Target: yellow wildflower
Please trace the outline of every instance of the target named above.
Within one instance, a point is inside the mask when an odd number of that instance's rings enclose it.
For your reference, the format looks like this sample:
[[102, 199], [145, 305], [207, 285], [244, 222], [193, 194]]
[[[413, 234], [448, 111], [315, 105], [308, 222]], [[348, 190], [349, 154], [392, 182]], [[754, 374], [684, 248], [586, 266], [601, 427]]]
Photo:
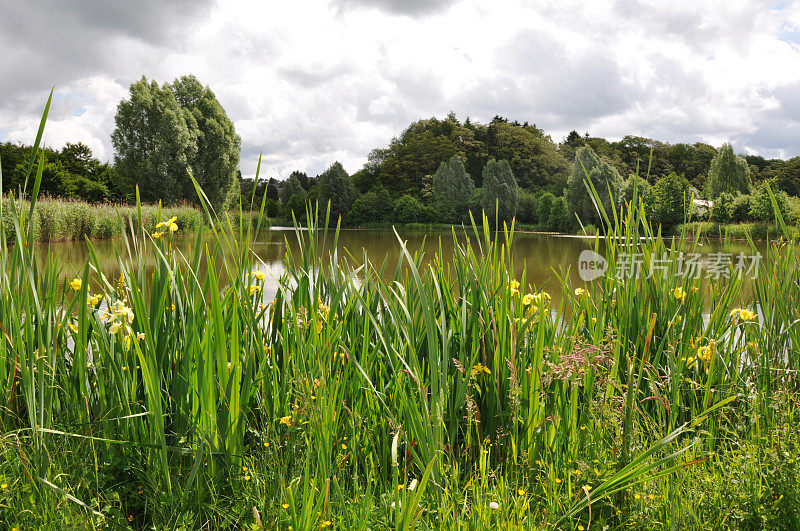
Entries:
[[249, 481], [251, 478], [251, 476], [249, 475], [245, 475], [244, 478], [245, 481]]
[[711, 362], [713, 358], [714, 352], [715, 343], [712, 339], [707, 346], [699, 347], [697, 351], [697, 357], [702, 360], [707, 364]]
[[755, 313], [750, 311], [746, 309], [743, 309], [739, 314], [740, 319], [741, 319], [745, 322], [754, 320], [757, 316]]
[[287, 427], [291, 425], [291, 421], [292, 419], [291, 414], [290, 416], [286, 416], [281, 418], [280, 420], [280, 424], [285, 424]]
[[287, 509], [289, 508], [289, 504], [284, 503], [283, 505], [282, 503], [282, 507], [283, 509]]
[[260, 281], [264, 280], [265, 276], [265, 272], [259, 270], [253, 273], [253, 277], [257, 280]]
[[684, 291], [682, 287], [677, 287], [671, 291], [672, 296], [676, 298], [675, 299], [679, 300], [683, 300], [686, 296], [686, 292]]
[[511, 280], [510, 285], [511, 291], [511, 295], [517, 295], [519, 292], [518, 288], [520, 287], [520, 283], [519, 282], [515, 280]]
[[586, 293], [586, 290], [582, 288], [579, 287], [574, 290], [574, 294], [577, 296], [580, 296]]
[[164, 232], [158, 231], [151, 234], [152, 238], [156, 239], [160, 239], [164, 234]]
[[78, 331], [78, 327], [74, 324], [70, 323], [69, 322], [68, 327], [73, 333], [77, 333]]
[[75, 291], [79, 291], [82, 287], [82, 283], [81, 279], [77, 278], [73, 279], [70, 283], [71, 288]]
[[481, 363], [478, 363], [471, 368], [472, 375], [475, 376], [479, 375], [482, 373], [491, 374], [490, 370], [485, 366]]
[[534, 294], [530, 293], [529, 293], [524, 296], [522, 301], [524, 306], [530, 305], [534, 300]]
[[168, 229], [170, 232], [174, 232], [178, 230], [178, 227], [176, 223], [177, 217], [173, 216], [172, 218], [164, 222], [161, 222], [156, 225], [156, 228], [164, 227]]
[[249, 286], [249, 292], [250, 296], [252, 296], [261, 289], [260, 286], [256, 285], [253, 285]]

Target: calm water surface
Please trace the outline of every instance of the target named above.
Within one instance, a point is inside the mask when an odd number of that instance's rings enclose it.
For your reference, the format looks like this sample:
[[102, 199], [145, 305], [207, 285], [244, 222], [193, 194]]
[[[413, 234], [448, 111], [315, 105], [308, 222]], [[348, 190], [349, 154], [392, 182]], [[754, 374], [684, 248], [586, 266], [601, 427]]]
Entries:
[[[593, 240], [536, 233], [518, 233], [514, 234], [513, 253], [517, 278], [521, 277], [523, 267], [527, 267], [528, 282], [535, 288], [549, 290], [557, 300], [561, 292], [556, 273], [563, 274], [569, 267], [573, 285], [582, 285], [578, 275], [578, 263], [580, 252], [593, 247]], [[399, 240], [390, 229], [341, 230], [337, 249], [340, 257], [352, 255], [359, 264], [365, 254], [377, 268], [385, 261], [390, 272], [394, 271], [402, 252]], [[277, 289], [277, 278], [285, 271], [285, 258], [288, 246], [296, 256], [298, 244], [294, 230], [275, 227], [260, 234], [251, 248], [262, 262], [259, 267], [268, 273], [264, 296], [272, 299]], [[399, 228], [398, 233], [412, 252], [416, 250], [424, 252], [425, 261], [429, 261], [439, 250], [440, 242], [445, 264], [452, 259], [454, 245], [451, 232], [445, 231], [403, 230]], [[42, 260], [48, 252], [56, 254], [66, 277], [81, 276], [89, 254], [86, 242], [60, 242], [38, 245], [37, 250]], [[123, 255], [127, 253], [123, 239], [93, 241], [101, 268], [107, 277], [114, 278], [119, 274], [116, 249]], [[702, 244], [702, 255], [721, 252], [732, 253], [734, 262], [738, 254], [752, 255], [752, 251], [746, 242], [733, 242], [725, 245], [717, 240]], [[188, 257], [197, 238], [190, 236], [175, 237], [174, 244]], [[332, 244], [332, 234], [329, 234], [325, 252], [326, 257]], [[463, 229], [458, 229], [459, 238], [467, 237]], [[147, 258], [151, 264], [155, 262], [152, 256]]]

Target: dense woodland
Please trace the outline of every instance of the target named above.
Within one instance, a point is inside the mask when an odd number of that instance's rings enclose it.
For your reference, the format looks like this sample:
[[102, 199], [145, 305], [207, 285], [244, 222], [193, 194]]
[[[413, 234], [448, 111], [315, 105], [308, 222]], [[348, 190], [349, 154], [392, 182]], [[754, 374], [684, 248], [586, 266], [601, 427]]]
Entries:
[[[414, 122], [386, 147], [373, 150], [363, 168], [350, 176], [337, 161], [320, 175], [310, 176], [298, 169], [281, 181], [274, 179], [257, 183], [255, 209], [265, 193], [267, 214], [286, 223], [303, 210], [307, 200], [331, 203], [332, 215], [348, 226], [381, 223], [456, 223], [469, 220], [469, 212], [486, 211], [493, 220], [512, 220], [544, 230], [567, 232], [579, 230], [581, 224], [598, 226], [602, 224], [585, 186], [587, 175], [609, 209], [638, 194], [649, 218], [669, 231], [691, 212], [693, 219], [722, 222], [773, 221], [774, 213], [765, 184], [770, 184], [782, 213], [791, 221], [797, 218], [800, 189], [800, 156], [785, 160], [735, 154], [729, 144], [719, 148], [706, 144], [668, 143], [632, 135], [615, 142], [574, 131], [558, 143], [537, 126], [496, 116], [487, 124], [458, 119], [452, 113], [443, 119], [431, 118]], [[93, 157], [90, 148], [80, 143], [67, 145], [59, 151], [46, 149], [41, 191], [47, 195], [88, 201], [125, 203], [133, 201], [137, 184], [143, 201], [171, 203], [198, 203], [189, 172], [198, 180], [215, 209], [236, 207], [238, 196], [244, 208], [250, 210], [254, 181], [242, 178], [238, 170], [240, 139], [212, 91], [192, 76], [186, 76], [164, 85], [143, 78], [131, 86], [130, 98], [119, 103], [113, 140], [115, 150], [114, 162], [102, 162]], [[31, 155], [31, 147], [6, 142], [0, 145], [4, 191], [18, 190]], [[691, 195], [713, 201], [713, 206], [691, 203]]]

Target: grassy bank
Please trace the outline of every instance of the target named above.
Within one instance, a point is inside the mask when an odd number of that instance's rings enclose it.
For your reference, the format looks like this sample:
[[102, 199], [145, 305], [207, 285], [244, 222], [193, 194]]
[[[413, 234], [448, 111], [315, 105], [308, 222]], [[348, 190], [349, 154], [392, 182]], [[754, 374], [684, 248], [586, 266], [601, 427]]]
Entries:
[[[122, 236], [125, 231], [130, 232], [131, 222], [136, 219], [137, 211], [135, 206], [107, 204], [91, 204], [79, 201], [48, 198], [37, 200], [29, 226], [33, 229], [32, 242], [37, 243], [82, 240], [86, 237], [96, 240]], [[160, 211], [160, 219], [165, 220], [175, 216], [179, 234], [196, 234], [204, 223], [204, 216], [201, 210], [192, 206], [185, 205], [173, 207], [162, 207]], [[270, 226], [270, 220], [257, 211], [233, 211], [227, 215], [234, 225], [244, 224], [255, 228], [259, 223], [262, 229]], [[14, 226], [11, 213], [12, 203], [7, 196], [3, 201], [1, 225], [8, 240], [13, 240]], [[159, 205], [141, 205], [141, 217], [143, 226], [154, 230], [159, 218]], [[25, 209], [31, 204], [24, 200], [21, 205]]]
[[[130, 222], [136, 218], [136, 208], [132, 206], [107, 204], [91, 204], [79, 201], [56, 199], [43, 199], [37, 201], [28, 225], [32, 232], [31, 241], [35, 243], [61, 241], [82, 240], [86, 237], [93, 239], [102, 239], [122, 236], [124, 232], [130, 231]], [[164, 220], [175, 217], [180, 233], [196, 233], [202, 224], [203, 217], [201, 211], [191, 206], [162, 207], [160, 219]], [[13, 240], [15, 230], [11, 211], [13, 202], [7, 197], [3, 199], [2, 214], [2, 227], [8, 240]], [[143, 225], [154, 230], [159, 213], [159, 207], [155, 205], [142, 205], [141, 212]], [[25, 210], [31, 204], [27, 201], [23, 201], [20, 206]]]
[[[746, 240], [750, 238], [758, 240], [776, 239], [784, 235], [784, 230], [778, 224], [754, 223], [727, 223], [723, 224], [711, 222], [692, 222], [677, 226], [676, 230], [677, 234], [685, 234], [691, 237], [727, 239], [738, 240]], [[785, 232], [788, 237], [795, 238], [800, 236], [797, 226], [787, 226]]]

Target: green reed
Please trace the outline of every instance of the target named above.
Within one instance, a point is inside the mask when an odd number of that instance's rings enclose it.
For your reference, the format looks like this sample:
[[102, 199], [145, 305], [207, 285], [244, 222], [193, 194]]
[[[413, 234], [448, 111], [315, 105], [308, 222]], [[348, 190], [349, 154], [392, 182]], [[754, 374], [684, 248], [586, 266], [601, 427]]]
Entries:
[[[486, 219], [471, 223], [471, 238], [453, 235], [455, 255], [445, 262], [441, 250], [429, 261], [394, 234], [403, 253], [398, 263], [377, 263], [337, 248], [338, 225], [309, 204], [304, 229], [296, 225], [297, 252], [288, 251], [275, 300], [263, 298], [265, 268], [249, 247], [262, 225], [265, 198], [250, 197], [255, 215], [218, 215], [204, 202], [208, 226], [198, 225], [196, 244], [184, 255], [171, 241], [183, 222], [166, 212], [138, 206], [116, 219], [123, 225], [117, 247], [119, 277], [107, 278], [92, 248], [80, 278], [64, 278], [55, 257], [37, 260], [35, 216], [42, 158], [31, 164], [29, 203], [10, 195], [2, 200], [3, 221], [14, 229], [0, 234], [0, 382], [1, 395], [0, 519], [12, 526], [120, 526], [194, 529], [246, 526], [281, 529], [454, 527], [575, 528], [668, 525], [672, 527], [790, 527], [797, 522], [797, 336], [798, 258], [792, 239], [779, 240], [769, 247], [751, 295], [743, 292], [741, 271], [715, 281], [695, 281], [678, 273], [679, 253], [698, 249], [698, 237], [666, 240], [652, 230], [637, 199], [613, 212], [603, 212], [608, 228], [604, 248], [597, 236], [592, 245], [609, 263], [609, 273], [588, 285], [574, 283], [569, 267], [556, 273], [562, 301], [556, 306], [543, 288], [511, 276], [514, 226], [492, 231]], [[618, 258], [630, 251], [666, 259], [652, 276], [621, 277]], [[322, 247], [333, 225], [330, 252]]]

